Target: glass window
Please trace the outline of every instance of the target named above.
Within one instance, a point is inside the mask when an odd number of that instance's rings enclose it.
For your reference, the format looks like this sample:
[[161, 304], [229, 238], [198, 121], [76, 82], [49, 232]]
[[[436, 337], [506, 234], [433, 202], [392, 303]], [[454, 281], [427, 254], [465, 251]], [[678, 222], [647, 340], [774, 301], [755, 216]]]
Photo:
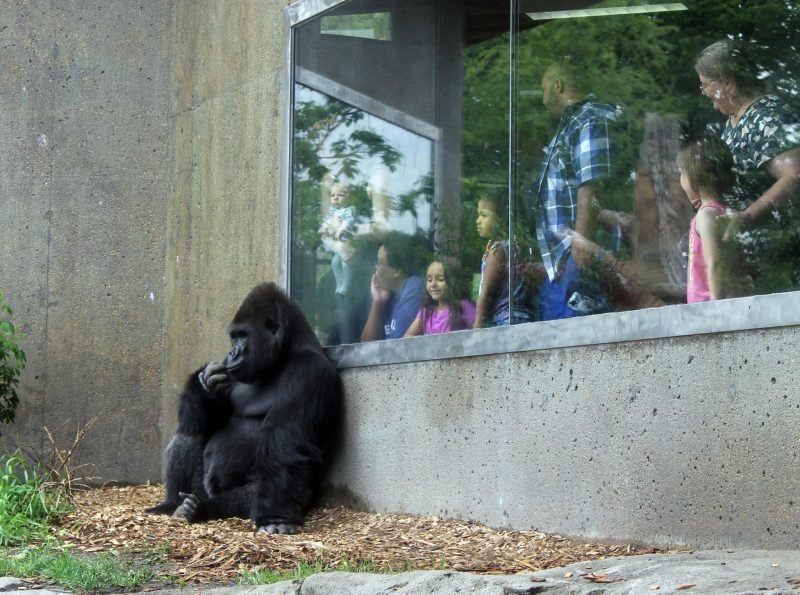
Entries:
[[794, 4], [727, 1], [670, 3], [578, 1], [559, 7], [533, 0], [520, 2], [515, 43], [517, 193], [536, 239], [540, 262], [537, 319], [544, 320], [589, 314], [790, 290], [799, 287], [800, 246], [796, 216], [798, 124], [797, 68], [798, 11]]
[[387, 41], [391, 41], [391, 13], [387, 12], [380, 13], [367, 13], [351, 15], [324, 16], [321, 21], [321, 34], [326, 35], [336, 35], [358, 37], [368, 39]]
[[443, 0], [350, 0], [293, 28], [293, 91], [290, 288], [325, 344], [333, 345], [525, 323], [797, 289], [800, 284], [800, 232], [795, 214], [800, 175], [798, 71], [798, 8], [792, 3], [690, 0], [680, 3], [520, 0], [514, 3]]
[[[381, 2], [380, 9], [391, 24], [391, 34], [381, 44], [358, 36], [328, 36], [330, 19], [363, 19], [366, 2], [345, 2], [322, 17], [305, 22], [294, 31], [293, 166], [291, 224], [291, 291], [313, 323], [322, 342], [329, 345], [377, 340], [472, 328], [480, 301], [482, 255], [489, 239], [494, 241], [488, 263], [498, 271], [490, 280], [495, 294], [508, 294], [507, 253], [499, 241], [508, 238], [510, 58], [509, 7], [500, 3], [488, 12], [454, 2]], [[482, 237], [476, 225], [481, 195], [499, 197], [490, 221], [483, 226], [491, 236]], [[498, 315], [484, 306], [486, 321]], [[507, 319], [510, 299], [504, 299]], [[480, 86], [481, 79], [497, 84]]]

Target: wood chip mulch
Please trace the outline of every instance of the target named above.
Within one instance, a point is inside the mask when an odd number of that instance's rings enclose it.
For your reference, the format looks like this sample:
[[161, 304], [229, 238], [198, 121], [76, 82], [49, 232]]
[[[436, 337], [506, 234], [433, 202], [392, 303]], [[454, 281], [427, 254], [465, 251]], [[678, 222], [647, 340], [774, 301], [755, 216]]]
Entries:
[[535, 571], [573, 563], [610, 557], [664, 551], [630, 544], [616, 545], [577, 542], [560, 536], [533, 531], [494, 530], [474, 522], [397, 514], [366, 513], [340, 507], [316, 509], [309, 514], [300, 533], [293, 536], [254, 534], [253, 522], [235, 519], [198, 524], [187, 524], [169, 517], [147, 515], [143, 510], [158, 503], [163, 495], [161, 486], [98, 488], [75, 495], [76, 511], [64, 518], [54, 530], [62, 542], [85, 552], [125, 550], [135, 553], [166, 551], [166, 562], [160, 572], [187, 581], [222, 583], [233, 581], [245, 569], [293, 570], [299, 562], [320, 563], [326, 568], [339, 568], [344, 559], [354, 566], [362, 562], [369, 562], [373, 569], [448, 569], [488, 574], [510, 574]]

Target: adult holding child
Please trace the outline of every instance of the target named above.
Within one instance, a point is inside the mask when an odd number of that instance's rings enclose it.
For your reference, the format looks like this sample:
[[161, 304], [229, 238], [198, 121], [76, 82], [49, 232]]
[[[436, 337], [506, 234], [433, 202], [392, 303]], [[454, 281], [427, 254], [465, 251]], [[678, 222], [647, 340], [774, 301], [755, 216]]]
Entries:
[[730, 235], [737, 231], [740, 237], [749, 236], [744, 244], [748, 250], [758, 293], [794, 289], [800, 286], [800, 238], [797, 217], [800, 212], [796, 203], [800, 184], [800, 122], [789, 104], [781, 98], [768, 92], [767, 86], [758, 76], [759, 69], [749, 60], [740, 44], [729, 40], [722, 40], [708, 46], [698, 56], [695, 65], [702, 94], [711, 100], [716, 110], [728, 117], [721, 135], [731, 152], [737, 181], [733, 202], [736, 210], [730, 212], [731, 226]]

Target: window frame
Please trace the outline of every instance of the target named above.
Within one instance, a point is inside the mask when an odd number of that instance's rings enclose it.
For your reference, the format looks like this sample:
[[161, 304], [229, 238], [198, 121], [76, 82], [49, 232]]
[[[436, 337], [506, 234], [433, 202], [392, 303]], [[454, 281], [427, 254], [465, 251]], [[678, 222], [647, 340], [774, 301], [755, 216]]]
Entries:
[[[800, 326], [800, 291], [794, 291], [692, 304], [683, 304], [595, 315], [562, 320], [534, 322], [504, 327], [460, 331], [443, 334], [327, 347], [326, 351], [337, 363], [340, 368], [349, 368], [545, 350], [722, 333]], [[284, 9], [284, 47], [280, 173], [280, 246], [279, 285], [288, 292], [291, 276], [290, 247], [291, 230], [291, 197], [294, 85], [294, 31], [296, 27], [342, 4], [348, 0], [300, 0]]]

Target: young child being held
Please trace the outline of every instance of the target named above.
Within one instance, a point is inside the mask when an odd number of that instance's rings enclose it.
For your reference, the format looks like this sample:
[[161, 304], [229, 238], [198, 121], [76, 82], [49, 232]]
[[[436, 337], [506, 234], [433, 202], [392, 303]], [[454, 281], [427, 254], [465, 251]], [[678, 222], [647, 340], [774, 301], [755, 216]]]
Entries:
[[730, 151], [722, 141], [713, 137], [707, 137], [691, 142], [679, 152], [677, 161], [680, 172], [680, 184], [697, 212], [690, 225], [689, 244], [689, 259], [687, 285], [687, 304], [735, 296], [733, 272], [738, 251], [732, 250], [728, 242], [723, 243], [723, 231], [719, 216], [726, 213], [722, 198], [734, 185], [733, 163]]
[[476, 220], [476, 227], [478, 234], [487, 244], [482, 258], [479, 296], [476, 305], [476, 314], [473, 328], [503, 326], [529, 321], [533, 319], [530, 309], [530, 295], [521, 277], [516, 277], [513, 293], [513, 317], [510, 316], [509, 277], [508, 259], [511, 252], [513, 260], [517, 261], [516, 247], [506, 239], [507, 203], [507, 189], [499, 188], [481, 195], [478, 205], [478, 216]]
[[426, 292], [423, 298], [422, 306], [413, 322], [403, 337], [444, 333], [471, 328], [475, 318], [475, 306], [467, 299], [463, 299], [465, 292], [459, 273], [460, 269], [456, 261], [444, 257], [435, 260], [428, 266], [426, 276]]
[[357, 208], [350, 204], [350, 189], [347, 185], [337, 182], [330, 189], [330, 206], [322, 222], [318, 232], [325, 247], [333, 253], [331, 265], [336, 283], [336, 295], [346, 295], [350, 293], [354, 272], [351, 261], [356, 252], [352, 241], [358, 218]]

